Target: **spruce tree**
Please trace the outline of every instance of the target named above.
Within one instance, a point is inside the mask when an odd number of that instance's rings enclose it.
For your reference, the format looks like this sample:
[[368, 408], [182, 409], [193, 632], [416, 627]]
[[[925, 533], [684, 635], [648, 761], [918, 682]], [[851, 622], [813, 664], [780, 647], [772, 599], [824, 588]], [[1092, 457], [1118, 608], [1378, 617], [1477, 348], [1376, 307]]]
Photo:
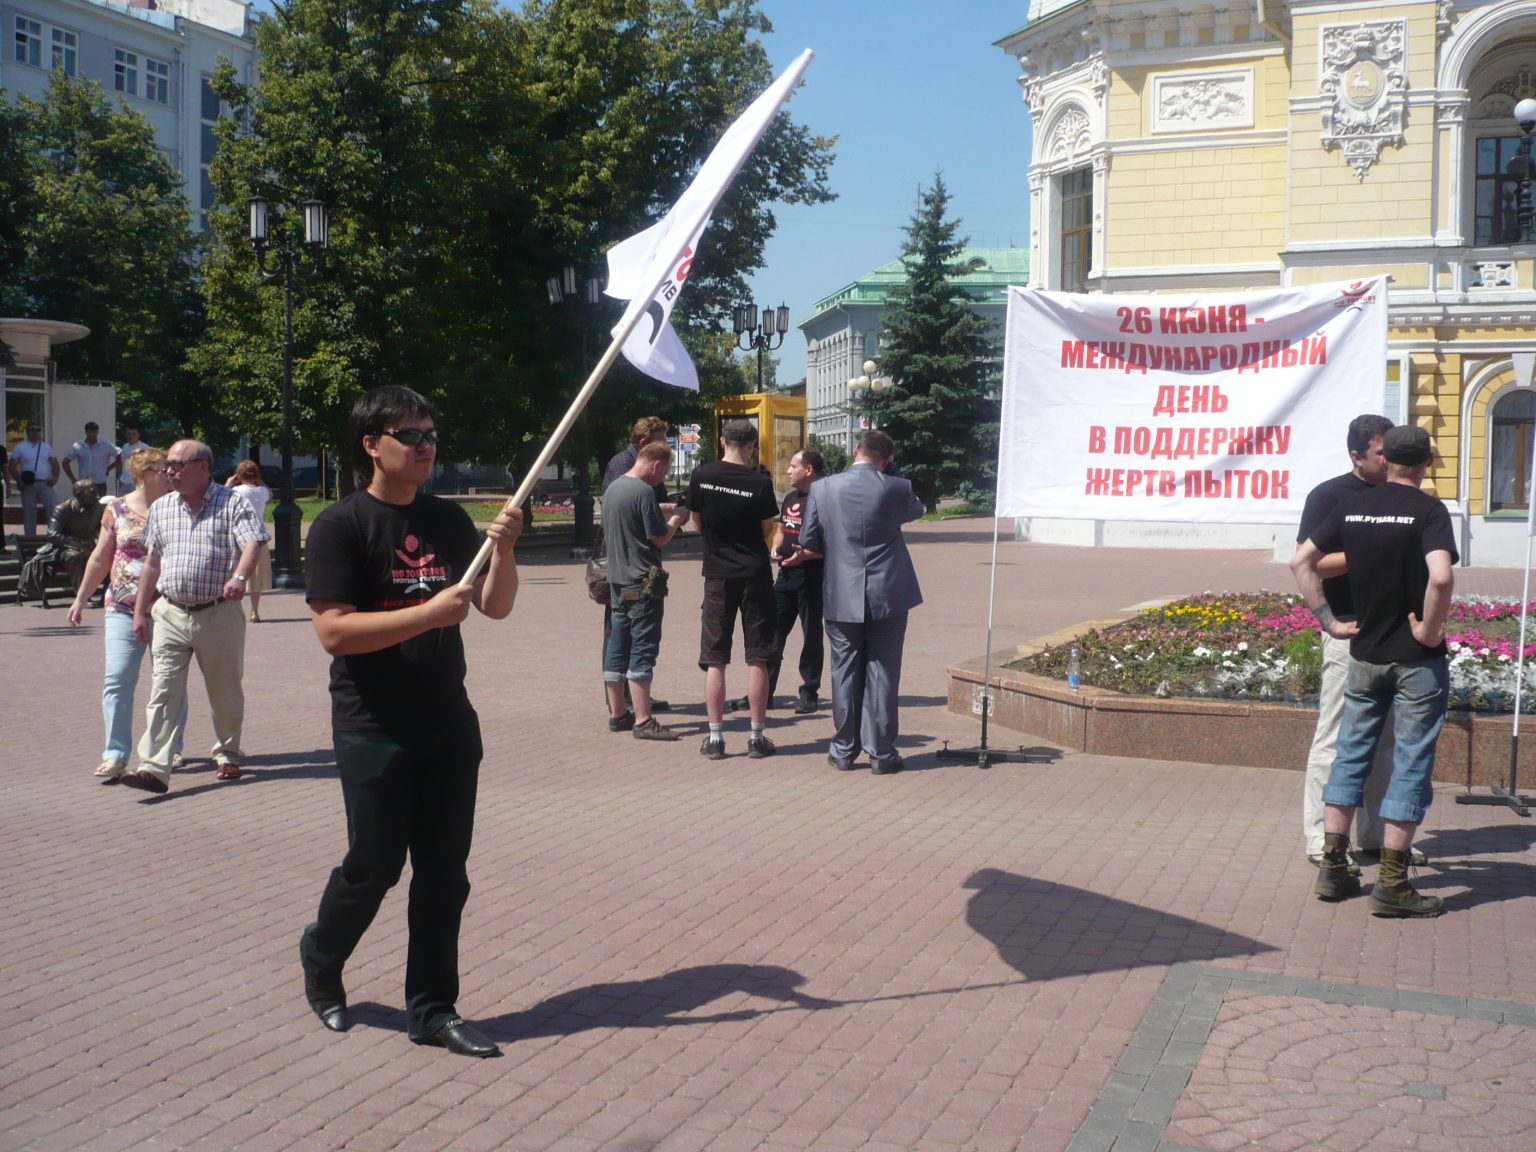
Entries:
[[875, 421], [895, 439], [899, 473], [911, 481], [920, 500], [933, 512], [941, 495], [959, 493], [973, 497], [978, 491], [993, 492], [999, 418], [996, 385], [1000, 344], [995, 325], [972, 310], [954, 280], [974, 269], [961, 257], [968, 239], [958, 235], [960, 220], [947, 218], [950, 196], [939, 172], [931, 188], [924, 191], [907, 230], [902, 257], [907, 276], [905, 285], [893, 291], [877, 358], [878, 371], [895, 385], [881, 397]]

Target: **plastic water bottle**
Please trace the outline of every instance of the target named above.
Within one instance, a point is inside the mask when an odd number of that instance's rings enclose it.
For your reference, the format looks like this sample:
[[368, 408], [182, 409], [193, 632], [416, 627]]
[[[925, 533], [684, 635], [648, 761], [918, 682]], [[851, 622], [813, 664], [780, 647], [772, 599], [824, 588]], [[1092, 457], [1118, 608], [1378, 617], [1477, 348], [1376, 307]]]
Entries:
[[1073, 647], [1070, 652], [1067, 670], [1067, 682], [1069, 689], [1073, 694], [1079, 692], [1081, 680], [1081, 663], [1077, 648]]

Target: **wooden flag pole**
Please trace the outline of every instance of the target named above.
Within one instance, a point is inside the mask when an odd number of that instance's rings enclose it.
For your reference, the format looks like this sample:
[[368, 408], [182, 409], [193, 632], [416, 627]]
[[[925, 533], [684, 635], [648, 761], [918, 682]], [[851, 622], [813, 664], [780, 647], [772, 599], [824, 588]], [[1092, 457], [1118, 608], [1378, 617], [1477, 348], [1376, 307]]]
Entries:
[[[646, 312], [640, 310], [621, 328], [577, 395], [563, 418], [551, 434], [550, 438], [520, 483], [511, 501], [514, 507], [521, 507], [528, 498], [539, 476], [556, 453], [593, 394], [619, 355], [624, 344]], [[493, 550], [493, 541], [488, 535], [461, 580], [461, 584], [467, 586], [473, 583], [489, 561]]]

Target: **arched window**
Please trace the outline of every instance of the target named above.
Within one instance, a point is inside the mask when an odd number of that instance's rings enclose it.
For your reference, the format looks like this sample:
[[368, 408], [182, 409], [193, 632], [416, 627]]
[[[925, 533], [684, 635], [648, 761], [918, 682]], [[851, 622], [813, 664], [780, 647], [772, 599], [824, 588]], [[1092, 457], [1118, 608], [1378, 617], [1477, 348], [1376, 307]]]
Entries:
[[1536, 425], [1536, 392], [1525, 389], [1515, 389], [1500, 397], [1493, 406], [1489, 434], [1490, 451], [1489, 472], [1489, 512], [1529, 510], [1533, 429]]

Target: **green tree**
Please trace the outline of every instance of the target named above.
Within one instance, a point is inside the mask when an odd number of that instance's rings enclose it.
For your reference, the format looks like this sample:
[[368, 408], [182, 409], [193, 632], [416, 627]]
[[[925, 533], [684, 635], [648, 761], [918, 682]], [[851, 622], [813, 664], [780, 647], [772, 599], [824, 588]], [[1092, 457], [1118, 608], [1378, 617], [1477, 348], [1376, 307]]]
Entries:
[[822, 440], [819, 436], [811, 435], [807, 446], [820, 452], [824, 459], [826, 475], [833, 475], [846, 471], [851, 462], [848, 451], [838, 442]]
[[[444, 416], [444, 457], [507, 460], [520, 473], [563, 413], [607, 341], [615, 310], [588, 335], [588, 363], [579, 363], [579, 320], [547, 303], [545, 279], [565, 264], [597, 269], [607, 247], [653, 223], [683, 189], [714, 139], [772, 77], [759, 38], [769, 27], [749, 0], [531, 0], [514, 13], [478, 0], [292, 0], [257, 31], [263, 67], [258, 87], [243, 90], [227, 73], [217, 83], [237, 115], [224, 129], [212, 179], [231, 210], [214, 214], [222, 249], [210, 260], [206, 284], [211, 331], [194, 361], [223, 385], [232, 417], [261, 439], [275, 435], [280, 368], [280, 294], [260, 290], [245, 232], [244, 203], [253, 191], [293, 200], [316, 194], [331, 206], [332, 231], [325, 275], [305, 287], [296, 305], [295, 402], [301, 442], [338, 441], [344, 415], [360, 390], [386, 380], [403, 380], [435, 397]], [[775, 223], [770, 203], [824, 201], [831, 146], [781, 117], [715, 216], [674, 320], [710, 388], [722, 369], [707, 353], [716, 323], [756, 266]], [[590, 411], [586, 436], [596, 447], [640, 413], [671, 407], [696, 416], [700, 400], [655, 386], [621, 362]]]
[[995, 325], [972, 311], [954, 280], [972, 269], [961, 257], [967, 241], [958, 235], [959, 221], [947, 218], [950, 196], [939, 172], [931, 188], [925, 190], [908, 228], [902, 256], [907, 282], [892, 293], [893, 308], [886, 318], [877, 364], [881, 373], [891, 379], [896, 387], [881, 398], [876, 420], [896, 441], [900, 473], [910, 481], [930, 512], [936, 509], [939, 497], [962, 488], [994, 490], [999, 414], [997, 383], [999, 348]]
[[155, 147], [152, 129], [140, 115], [110, 103], [96, 83], [56, 73], [41, 102], [24, 98], [0, 112], [0, 301], [8, 313], [69, 321], [90, 327], [90, 338], [61, 345], [55, 355], [60, 377], [108, 380], [116, 384], [119, 407], [153, 425], [170, 424], [194, 433], [207, 424], [208, 399], [184, 368], [186, 352], [201, 327], [193, 237], [179, 176]]

